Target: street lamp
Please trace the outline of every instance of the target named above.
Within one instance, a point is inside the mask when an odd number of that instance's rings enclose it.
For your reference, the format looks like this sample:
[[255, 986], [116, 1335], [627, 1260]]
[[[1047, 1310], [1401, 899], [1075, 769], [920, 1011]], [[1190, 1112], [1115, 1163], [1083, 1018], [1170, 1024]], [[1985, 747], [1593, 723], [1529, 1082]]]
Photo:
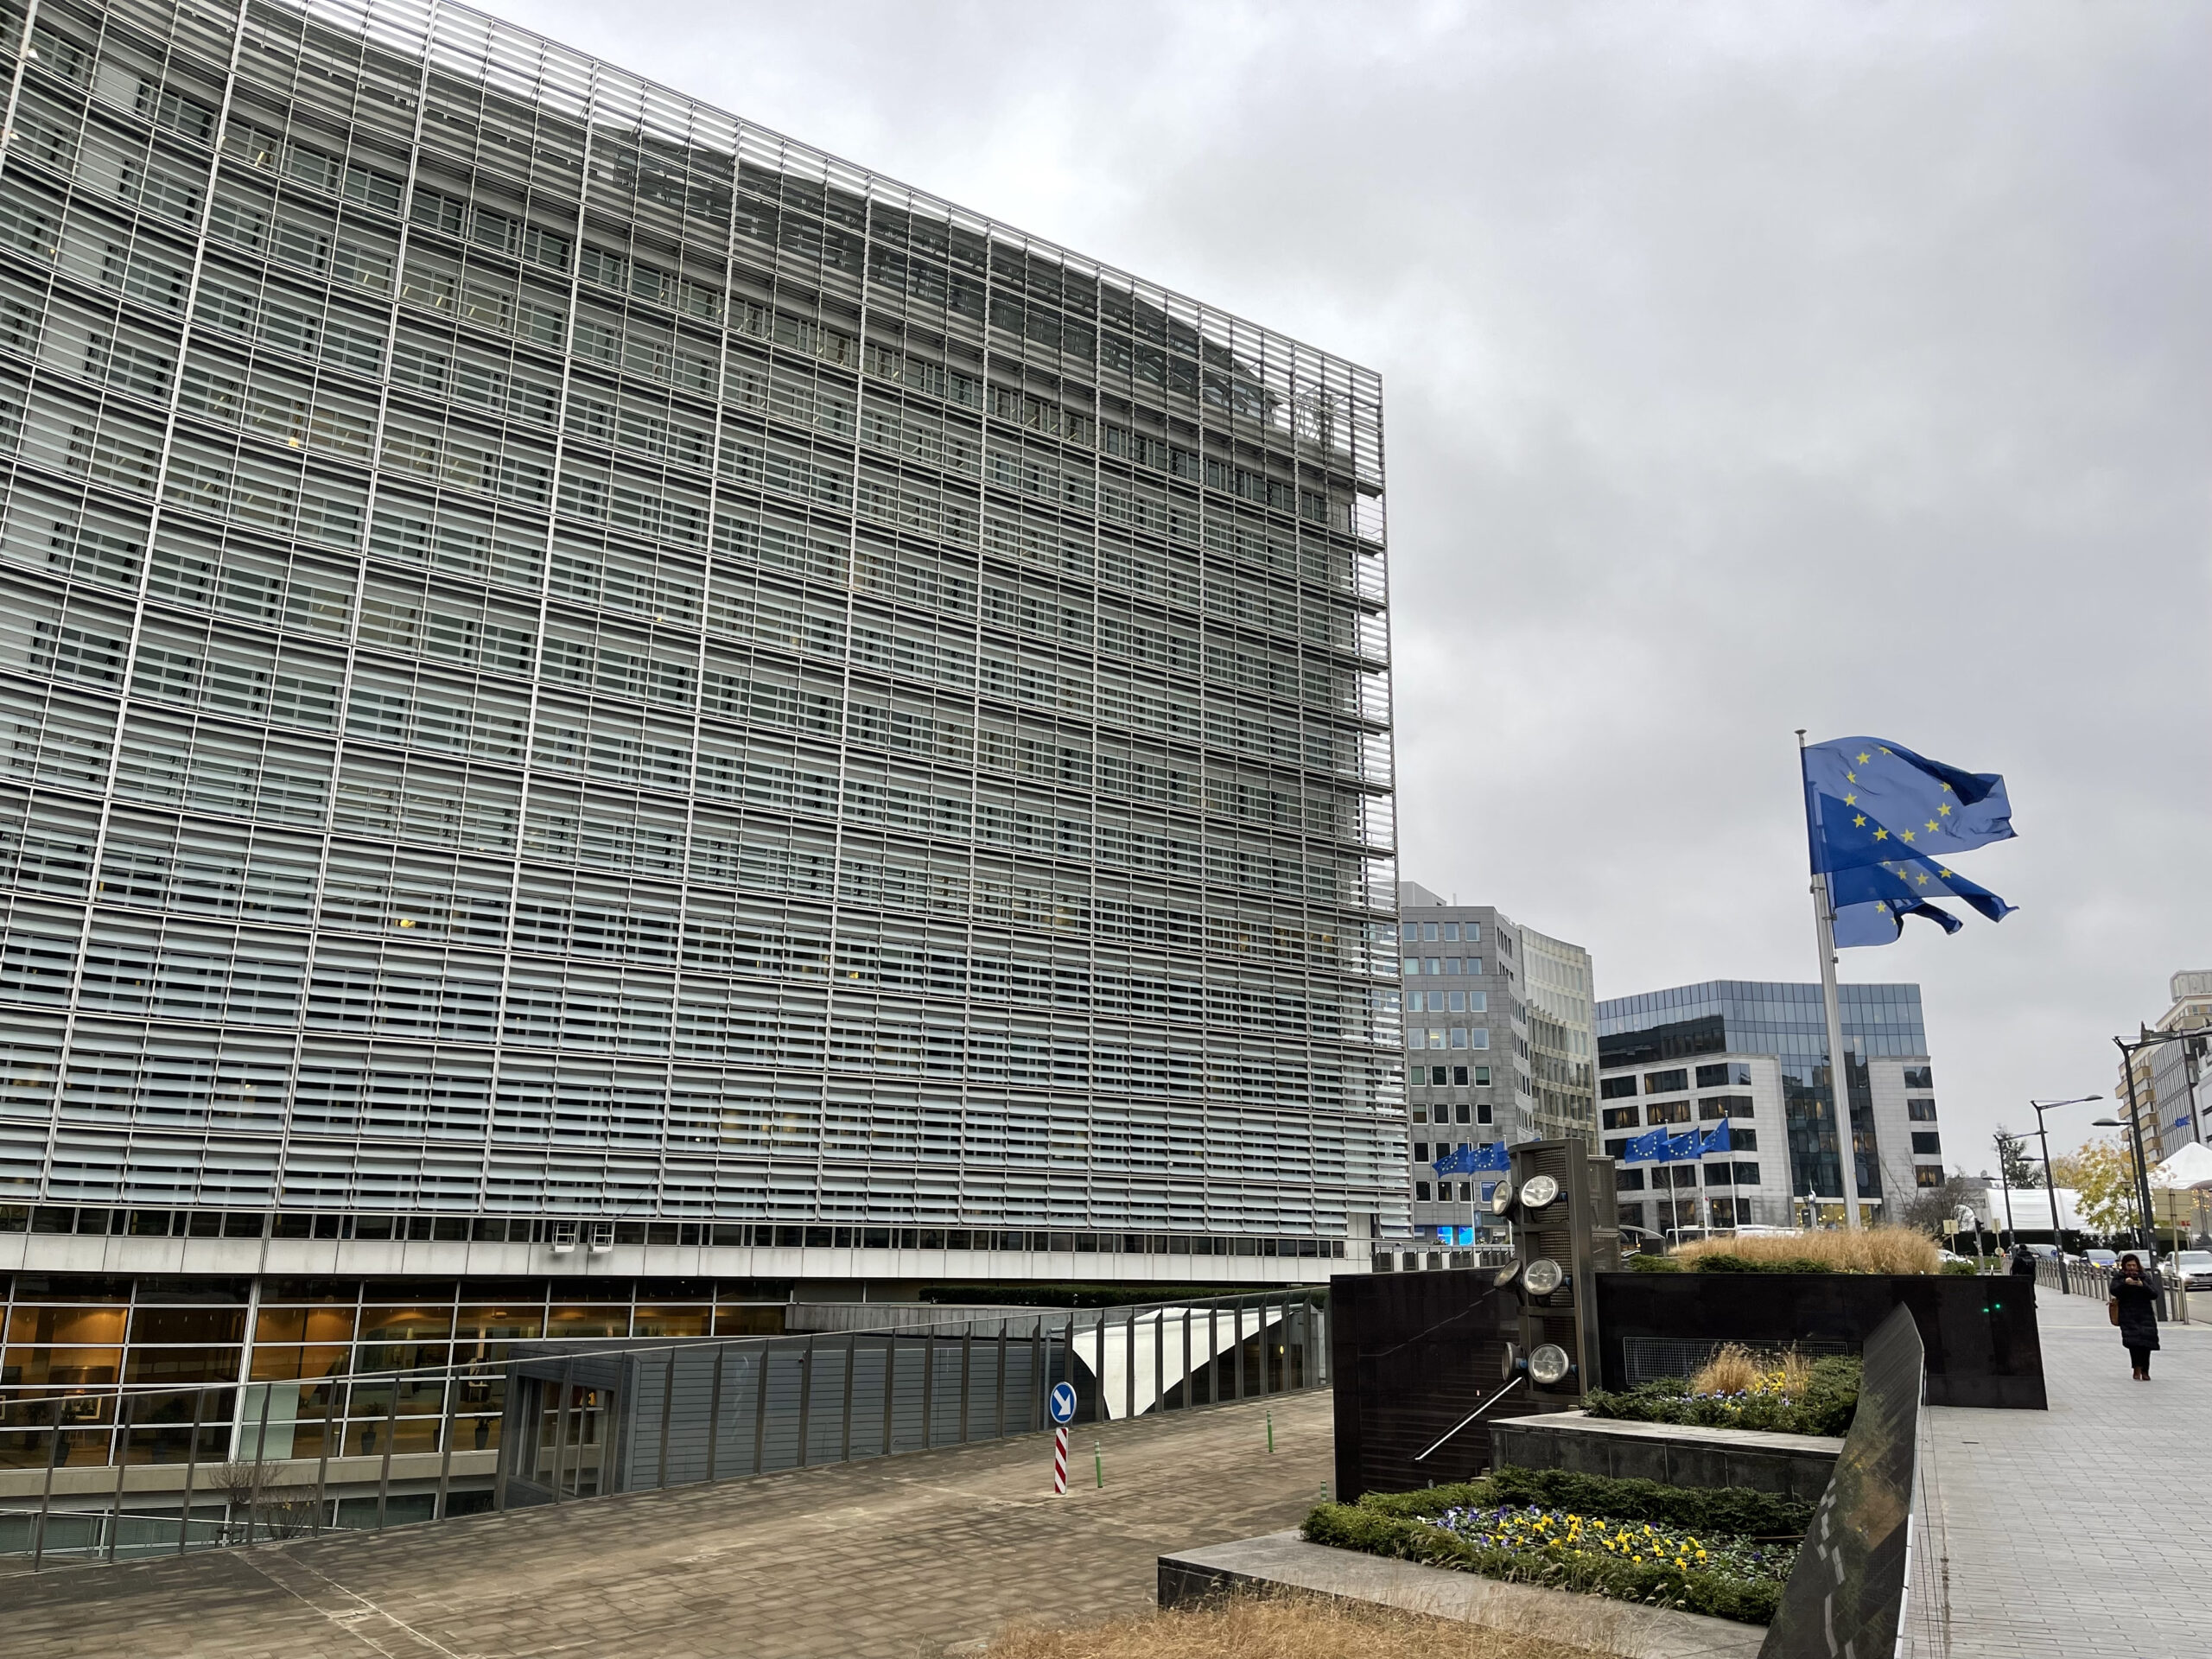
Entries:
[[2056, 1102], [2038, 1102], [2031, 1100], [2029, 1103], [2037, 1115], [2037, 1130], [2043, 1154], [2047, 1198], [2050, 1208], [2053, 1254], [2063, 1254], [2059, 1247], [2059, 1225], [2046, 1132], [2043, 1115], [2046, 1110], [2102, 1099], [2101, 1093]]
[[2017, 1249], [2019, 1243], [2014, 1228], [2011, 1199], [2010, 1173], [2006, 1166], [2005, 1155], [2009, 1137], [2001, 1133], [1993, 1138], [1999, 1153], [1999, 1179], [2004, 1189], [2005, 1202], [2006, 1231], [2012, 1237], [2012, 1247]]

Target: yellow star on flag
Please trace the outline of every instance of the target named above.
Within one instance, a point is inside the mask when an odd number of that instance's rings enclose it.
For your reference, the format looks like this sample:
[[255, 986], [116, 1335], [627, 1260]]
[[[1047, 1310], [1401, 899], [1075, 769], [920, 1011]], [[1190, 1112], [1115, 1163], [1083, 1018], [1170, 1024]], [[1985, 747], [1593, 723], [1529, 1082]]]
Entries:
[[1939, 817], [1947, 817], [1950, 815], [1952, 809], [1948, 803], [1939, 806], [1938, 812]]
[[1855, 805], [1856, 802], [1855, 793], [1847, 795], [1844, 798], [1844, 803], [1847, 805]]
[[1936, 830], [1939, 827], [1937, 820], [1931, 818], [1926, 822], [1924, 828], [1929, 831]]
[[1867, 821], [1866, 816], [1862, 814], [1854, 816], [1853, 822], [1854, 827], [1864, 827]]
[[1929, 880], [1929, 875], [1923, 871], [1916, 878], [1919, 885], [1927, 885]]
[[1955, 792], [1952, 786], [1947, 781], [1941, 785], [1942, 791], [1948, 793]]
[[1949, 878], [1953, 873], [1948, 868], [1939, 867], [1938, 873], [1942, 877]]
[[1862, 752], [1856, 758], [1858, 764], [1864, 764], [1868, 761], [1871, 757], [1869, 753]]
[[1902, 839], [1909, 844], [1914, 842], [1916, 838], [1915, 832], [1908, 830], [1902, 832]]
[[1878, 842], [1888, 839], [1888, 831], [1885, 829], [1878, 829], [1873, 838]]

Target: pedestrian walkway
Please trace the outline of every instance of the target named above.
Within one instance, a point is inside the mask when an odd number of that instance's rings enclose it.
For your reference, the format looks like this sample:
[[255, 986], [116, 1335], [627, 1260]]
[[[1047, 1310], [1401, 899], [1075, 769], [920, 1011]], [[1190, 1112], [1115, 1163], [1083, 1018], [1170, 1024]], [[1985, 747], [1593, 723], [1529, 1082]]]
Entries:
[[1922, 1491], [1929, 1523], [1916, 1545], [1909, 1652], [1922, 1659], [2195, 1659], [2212, 1649], [2202, 1506], [2212, 1488], [2212, 1326], [2164, 1325], [2149, 1384], [2131, 1381], [2128, 1359], [2101, 1300], [2037, 1289], [2037, 1310], [2050, 1409], [2045, 1413], [1941, 1408], [1928, 1411], [1922, 1437]]
[[[0, 1580], [0, 1655], [165, 1659], [509, 1659], [555, 1654], [605, 1659], [915, 1659], [988, 1636], [1012, 1619], [1079, 1623], [1138, 1613], [1154, 1605], [1160, 1554], [1295, 1526], [1332, 1478], [1332, 1395], [1320, 1391], [1077, 1428], [1071, 1438], [1071, 1491], [1051, 1495], [1052, 1437], [1037, 1435], [699, 1486], [158, 1562]], [[1105, 1485], [1097, 1486], [1093, 1443], [1101, 1446]]]

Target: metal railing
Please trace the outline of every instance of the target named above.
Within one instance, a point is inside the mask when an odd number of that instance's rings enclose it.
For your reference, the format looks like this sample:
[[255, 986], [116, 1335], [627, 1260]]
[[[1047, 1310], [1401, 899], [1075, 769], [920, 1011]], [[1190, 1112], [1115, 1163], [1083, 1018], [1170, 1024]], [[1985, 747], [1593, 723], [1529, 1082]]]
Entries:
[[[1034, 1310], [925, 1324], [756, 1338], [518, 1344], [505, 1360], [261, 1382], [76, 1388], [10, 1395], [5, 1410], [13, 1427], [46, 1430], [37, 1499], [0, 1504], [0, 1574], [66, 1562], [106, 1562], [451, 1518], [513, 1507], [729, 1478], [1024, 1433], [1046, 1427], [1046, 1399], [1058, 1382], [1075, 1388], [1078, 1424], [1153, 1414], [1327, 1385], [1326, 1292], [1309, 1289], [1126, 1307]], [[502, 1388], [499, 1417], [476, 1416], [475, 1446], [454, 1445], [465, 1389]], [[99, 1469], [103, 1484], [56, 1476]], [[365, 1396], [380, 1403], [380, 1419], [359, 1411]]]
[[[2113, 1268], [2092, 1262], [2038, 1256], [2035, 1274], [2037, 1283], [2063, 1294], [2090, 1297], [2102, 1301], [2109, 1297]], [[2158, 1292], [2159, 1317], [2183, 1324], [2190, 1322], [2190, 1292], [2164, 1281], [2162, 1275], [2155, 1287]]]

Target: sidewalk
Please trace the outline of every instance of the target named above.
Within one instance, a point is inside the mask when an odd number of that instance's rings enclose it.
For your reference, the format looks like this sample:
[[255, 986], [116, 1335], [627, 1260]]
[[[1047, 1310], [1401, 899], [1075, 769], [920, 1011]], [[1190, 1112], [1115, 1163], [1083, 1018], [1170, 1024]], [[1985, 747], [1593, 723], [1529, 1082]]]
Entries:
[[1908, 1652], [1921, 1659], [2195, 1659], [2208, 1650], [2212, 1579], [2201, 1513], [2212, 1487], [2212, 1325], [2164, 1325], [2149, 1384], [2131, 1381], [2127, 1357], [2100, 1300], [2037, 1288], [2037, 1304], [2050, 1407], [2048, 1412], [1934, 1408], [1926, 1413], [1921, 1446], [1923, 1497], [1929, 1524], [1916, 1543]]

